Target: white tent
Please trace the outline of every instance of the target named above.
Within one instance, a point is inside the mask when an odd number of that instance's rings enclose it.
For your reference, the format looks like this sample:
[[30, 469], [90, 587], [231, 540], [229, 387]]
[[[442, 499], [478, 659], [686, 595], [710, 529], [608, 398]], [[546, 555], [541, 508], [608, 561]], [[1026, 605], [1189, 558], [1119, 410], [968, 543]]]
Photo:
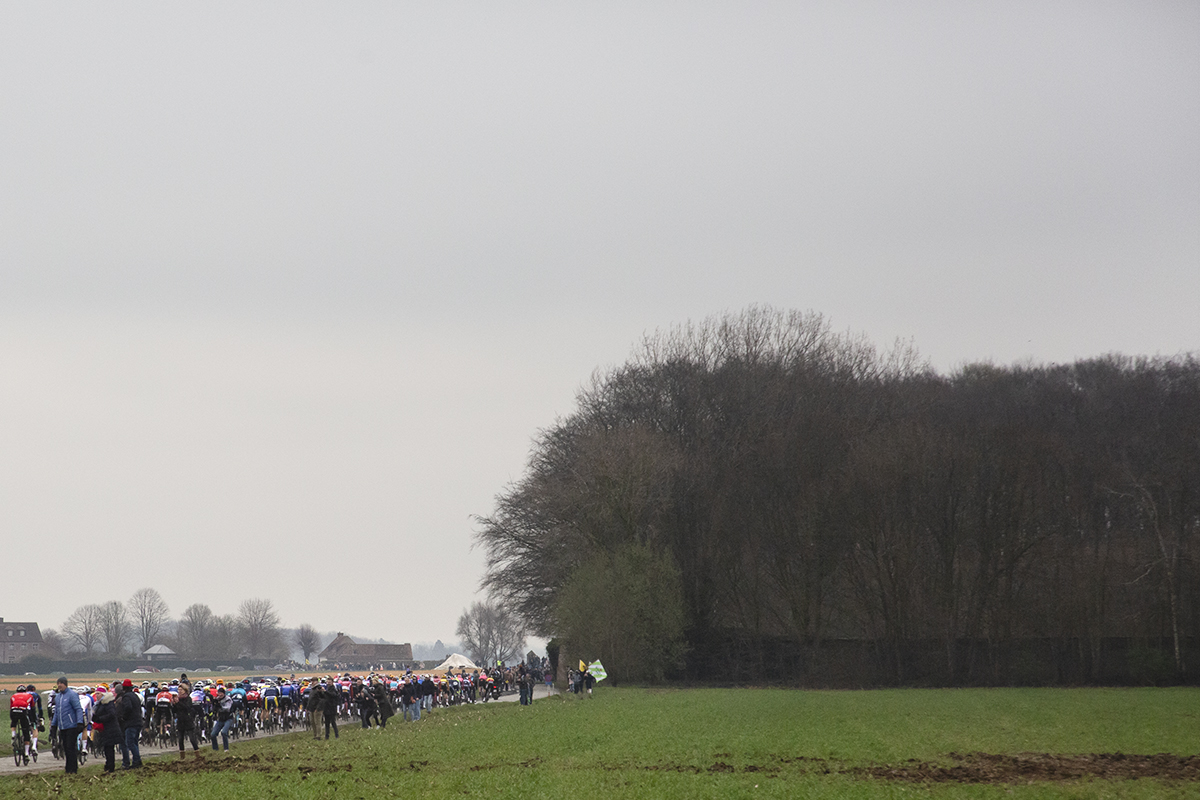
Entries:
[[468, 658], [461, 654], [455, 653], [450, 656], [443, 662], [434, 668], [434, 671], [444, 671], [450, 669], [477, 669], [478, 667]]

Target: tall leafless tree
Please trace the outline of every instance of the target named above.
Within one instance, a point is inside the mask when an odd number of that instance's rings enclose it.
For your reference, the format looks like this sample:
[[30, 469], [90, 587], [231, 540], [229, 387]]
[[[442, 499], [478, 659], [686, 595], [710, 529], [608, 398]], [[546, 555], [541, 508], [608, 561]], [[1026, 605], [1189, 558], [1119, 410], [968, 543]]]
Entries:
[[243, 601], [239, 607], [237, 620], [240, 626], [248, 655], [265, 656], [272, 655], [279, 644], [279, 618], [270, 600], [255, 598]]
[[526, 639], [523, 625], [518, 617], [499, 603], [490, 600], [483, 602], [476, 602], [460, 616], [456, 632], [464, 646], [477, 663], [492, 666], [502, 661], [509, 662], [519, 660], [523, 653]]
[[132, 631], [128, 612], [123, 604], [118, 601], [110, 601], [101, 605], [101, 631], [104, 642], [105, 652], [110, 655], [118, 655], [122, 653], [130, 639]]
[[155, 644], [169, 619], [169, 608], [159, 593], [153, 588], [142, 588], [135, 592], [128, 602], [128, 606], [140, 643], [141, 651], [145, 651]]
[[61, 627], [62, 634], [71, 642], [81, 648], [85, 654], [90, 655], [103, 637], [103, 610], [99, 604], [89, 604], [77, 608], [66, 620]]
[[179, 620], [179, 637], [186, 646], [186, 652], [190, 655], [198, 657], [208, 657], [210, 653], [211, 640], [214, 624], [214, 614], [206, 604], [196, 603], [186, 608]]
[[310, 656], [320, 650], [319, 638], [319, 634], [313, 626], [306, 623], [299, 626], [295, 633], [295, 644], [302, 652], [305, 664], [309, 663]]

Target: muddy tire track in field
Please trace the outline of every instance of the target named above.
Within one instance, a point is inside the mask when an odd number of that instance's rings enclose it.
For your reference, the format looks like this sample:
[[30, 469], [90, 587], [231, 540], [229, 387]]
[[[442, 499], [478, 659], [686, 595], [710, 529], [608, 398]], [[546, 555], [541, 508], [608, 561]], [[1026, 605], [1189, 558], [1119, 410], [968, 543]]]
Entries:
[[859, 768], [863, 774], [876, 778], [911, 782], [1006, 783], [1022, 783], [1046, 781], [1065, 781], [1085, 779], [1117, 780], [1154, 779], [1195, 782], [1200, 781], [1200, 756], [1180, 756], [1164, 753], [1149, 755], [1114, 753], [1067, 755], [1040, 753], [1000, 754], [978, 753], [962, 754], [952, 753], [947, 756], [956, 763], [950, 765], [936, 764], [914, 760], [895, 765], [869, 766]]
[[613, 771], [627, 770], [719, 774], [743, 773], [782, 778], [784, 771], [919, 783], [1018, 784], [1036, 782], [1057, 782], [1087, 779], [1114, 780], [1156, 779], [1171, 781], [1200, 782], [1200, 756], [1179, 756], [1165, 753], [1150, 755], [1115, 753], [1069, 755], [1042, 753], [997, 754], [977, 752], [947, 754], [950, 764], [912, 759], [896, 764], [851, 764], [837, 760], [799, 756], [774, 755], [767, 763], [735, 765], [723, 759], [731, 756], [727, 753], [715, 753], [713, 763], [707, 765], [660, 763], [646, 765], [628, 764], [601, 764], [602, 769]]

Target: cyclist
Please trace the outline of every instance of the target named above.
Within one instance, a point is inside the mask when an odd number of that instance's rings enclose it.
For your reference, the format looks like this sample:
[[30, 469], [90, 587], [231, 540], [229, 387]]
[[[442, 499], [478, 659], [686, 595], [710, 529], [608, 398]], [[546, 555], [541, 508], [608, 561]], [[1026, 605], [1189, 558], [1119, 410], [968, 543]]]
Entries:
[[50, 721], [50, 740], [54, 757], [58, 759], [62, 757], [61, 746], [57, 738], [57, 728], [53, 721], [55, 716], [55, 707], [57, 696], [57, 692], [51, 691], [46, 701], [47, 717]]
[[247, 691], [243, 684], [238, 684], [229, 689], [229, 696], [232, 702], [232, 723], [231, 732], [237, 730], [240, 736], [242, 722], [247, 713], [246, 705]]
[[246, 714], [248, 733], [253, 735], [256, 729], [261, 726], [261, 718], [262, 698], [257, 688], [253, 686], [247, 691], [245, 697]]
[[172, 720], [175, 697], [170, 691], [168, 685], [162, 685], [154, 698], [154, 727], [159, 737], [165, 739]]
[[283, 728], [285, 731], [290, 729], [292, 712], [294, 707], [293, 696], [296, 688], [289, 682], [284, 682], [279, 689], [279, 701], [281, 714], [283, 722]]
[[38, 751], [38, 740], [39, 732], [45, 732], [45, 720], [46, 718], [43, 707], [43, 700], [41, 695], [37, 690], [35, 685], [31, 683], [26, 686], [26, 691], [33, 695], [36, 705], [34, 713], [34, 721], [37, 724], [31, 728], [32, 747], [31, 751], [36, 762], [36, 755]]
[[278, 687], [268, 683], [261, 691], [264, 727], [268, 725], [272, 725], [278, 721], [278, 713], [280, 705], [280, 691]]
[[[10, 722], [12, 737], [15, 742], [17, 735], [17, 728], [21, 729], [21, 741], [24, 746], [23, 763], [29, 764], [31, 753], [31, 730], [33, 726], [35, 710], [38, 704], [36, 695], [28, 691], [26, 686], [19, 685], [10, 698]], [[37, 757], [35, 747], [32, 751], [35, 762]]]
[[84, 686], [77, 693], [80, 706], [83, 713], [85, 740], [86, 742], [87, 734], [91, 728], [91, 714], [94, 703], [90, 687]]
[[158, 693], [157, 682], [143, 682], [140, 694], [143, 719], [143, 734], [144, 740], [152, 739], [154, 734], [154, 717], [156, 706], [156, 697]]

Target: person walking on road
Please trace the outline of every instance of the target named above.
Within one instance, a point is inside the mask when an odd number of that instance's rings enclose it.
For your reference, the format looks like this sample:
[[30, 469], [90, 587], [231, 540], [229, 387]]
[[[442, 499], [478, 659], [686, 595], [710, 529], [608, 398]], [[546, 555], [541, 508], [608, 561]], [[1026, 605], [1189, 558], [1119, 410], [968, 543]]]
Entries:
[[78, 695], [69, 688], [66, 677], [59, 677], [56, 688], [57, 696], [53, 721], [57, 728], [66, 762], [65, 774], [74, 774], [78, 772], [78, 737], [84, 727], [84, 715]]

